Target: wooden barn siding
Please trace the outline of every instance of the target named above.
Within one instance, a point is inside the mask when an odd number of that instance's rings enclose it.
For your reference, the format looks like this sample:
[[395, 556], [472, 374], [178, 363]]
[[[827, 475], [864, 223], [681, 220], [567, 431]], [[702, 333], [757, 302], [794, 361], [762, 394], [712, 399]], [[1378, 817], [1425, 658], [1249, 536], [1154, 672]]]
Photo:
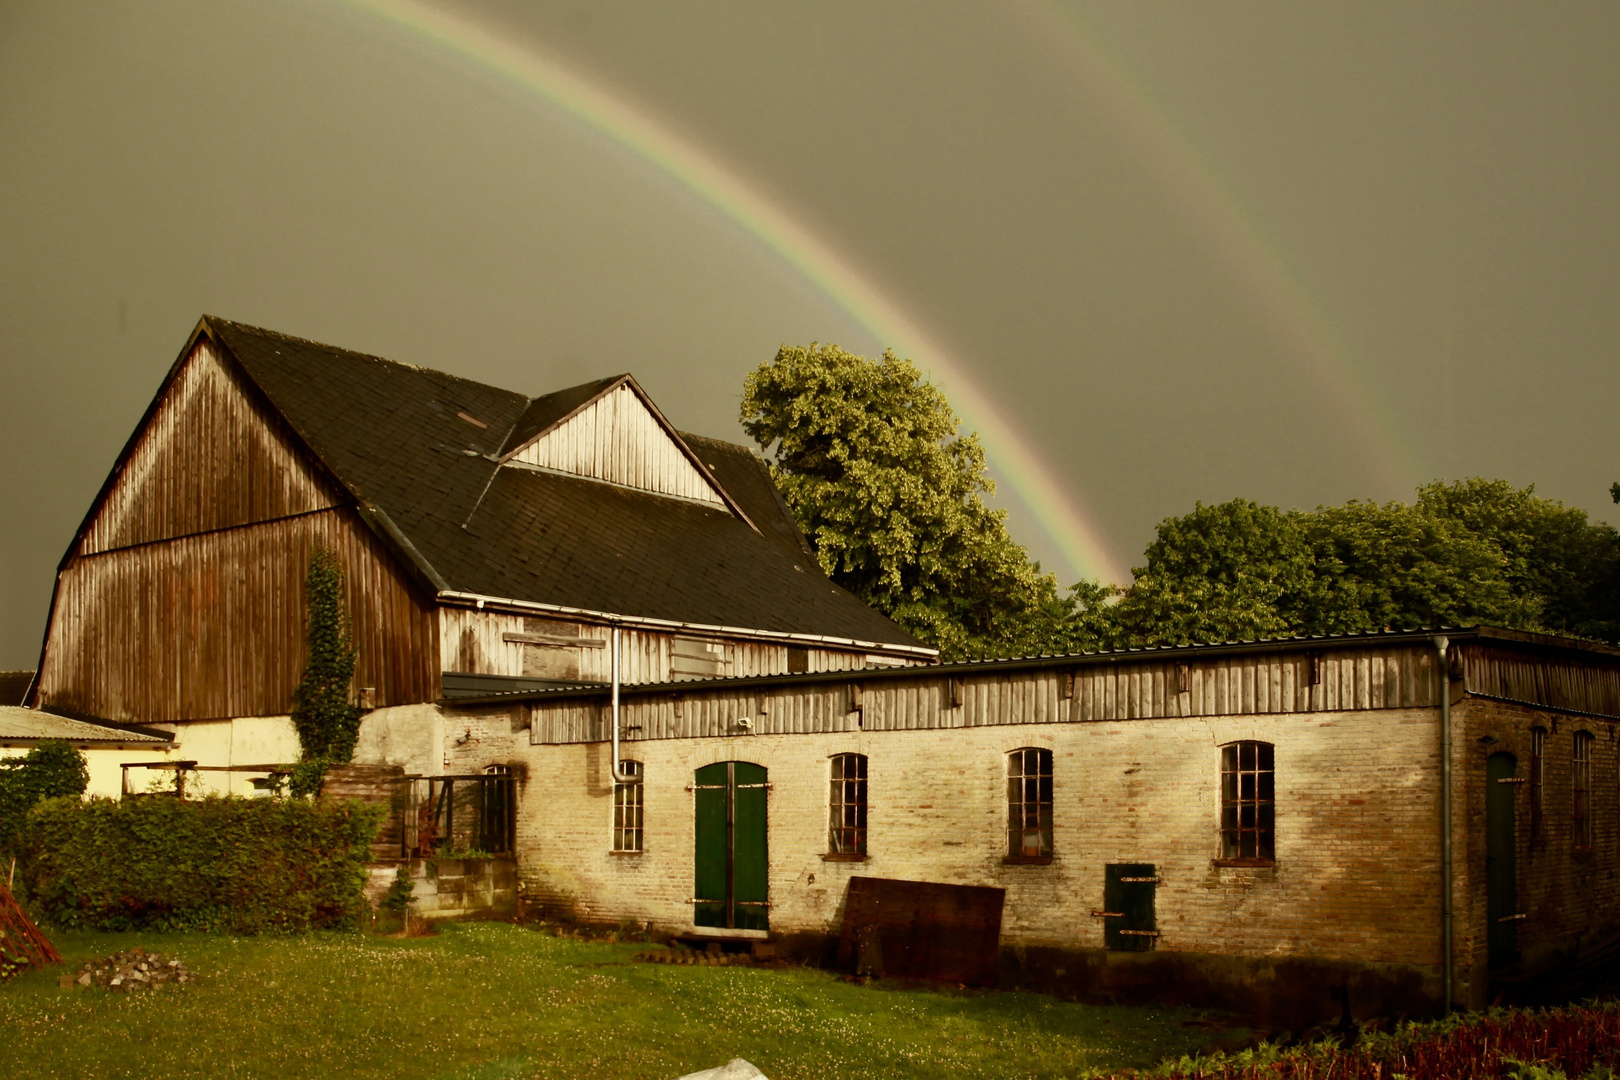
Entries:
[[[952, 706], [950, 679], [923, 674], [905, 679], [730, 691], [697, 685], [676, 704], [676, 693], [631, 697], [621, 704], [625, 728], [637, 739], [676, 738], [734, 733], [737, 718], [749, 716], [754, 734], [855, 730], [884, 731], [1149, 718], [1352, 711], [1434, 705], [1433, 650], [1407, 647], [1370, 651], [1329, 652], [1319, 658], [1320, 682], [1311, 684], [1311, 657], [1299, 654], [1259, 654], [1196, 660], [1188, 663], [1121, 660], [1107, 665], [968, 675], [960, 680], [961, 706]], [[530, 738], [543, 744], [606, 740], [611, 735], [604, 702], [535, 703]], [[1186, 667], [1188, 691], [1180, 692], [1181, 668]]]
[[335, 505], [338, 501], [274, 425], [262, 416], [234, 377], [203, 342], [189, 356], [120, 473], [79, 548], [79, 554], [89, 554], [310, 512]]
[[[527, 632], [526, 616], [448, 606], [440, 609], [441, 670], [509, 676], [523, 675], [523, 645], [504, 641], [504, 634]], [[788, 669], [788, 645], [742, 639], [720, 639], [704, 635], [626, 628], [621, 635], [621, 680], [625, 683], [668, 681], [675, 638], [682, 637], [713, 641], [723, 640], [727, 647], [726, 676], [748, 676], [786, 673]], [[808, 670], [817, 672], [864, 669], [866, 652], [813, 649], [808, 651]], [[611, 650], [607, 648], [578, 648], [581, 680], [609, 681], [611, 677]], [[545, 617], [542, 633], [572, 635], [610, 641], [611, 631], [607, 626]]]
[[62, 572], [41, 677], [40, 702], [117, 721], [158, 722], [289, 713], [304, 661], [305, 579], [311, 554], [319, 545], [337, 552], [347, 571], [347, 601], [359, 655], [356, 685], [376, 687], [377, 706], [433, 701], [438, 697], [436, 618], [432, 605], [420, 601], [380, 544], [350, 509], [339, 509], [77, 558]]
[[628, 386], [621, 386], [519, 451], [514, 460], [541, 467], [600, 479], [634, 488], [693, 499], [723, 506], [723, 500]]
[[1530, 653], [1470, 643], [1462, 648], [1465, 684], [1469, 692], [1483, 696], [1576, 713], [1620, 718], [1620, 669], [1612, 661], [1603, 665], [1569, 659], [1544, 657]]

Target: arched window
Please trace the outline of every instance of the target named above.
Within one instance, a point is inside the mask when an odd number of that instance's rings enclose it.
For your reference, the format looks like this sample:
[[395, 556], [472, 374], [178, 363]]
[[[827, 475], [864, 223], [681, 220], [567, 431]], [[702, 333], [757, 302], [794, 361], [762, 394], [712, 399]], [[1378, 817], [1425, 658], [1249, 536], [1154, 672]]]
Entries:
[[1007, 859], [1015, 861], [1049, 861], [1053, 851], [1053, 759], [1051, 750], [1039, 748], [1020, 748], [1007, 755], [1009, 842]]
[[1591, 812], [1591, 790], [1593, 745], [1595, 740], [1591, 732], [1582, 730], [1574, 733], [1571, 761], [1572, 795], [1572, 835], [1573, 845], [1576, 849], [1589, 851], [1593, 845], [1593, 834]]
[[613, 830], [613, 850], [621, 852], [639, 852], [643, 850], [643, 769], [641, 763], [629, 760], [621, 760], [621, 772], [634, 778], [630, 783], [614, 782]]
[[860, 754], [846, 753], [832, 756], [830, 760], [830, 785], [828, 853], [833, 856], [862, 857], [866, 856], [867, 822], [867, 757]]
[[1221, 831], [1223, 860], [1247, 863], [1271, 863], [1275, 857], [1274, 826], [1274, 744], [1256, 741], [1240, 741], [1221, 747]]
[[1548, 732], [1545, 727], [1538, 726], [1531, 728], [1531, 748], [1528, 774], [1530, 821], [1529, 826], [1531, 843], [1537, 845], [1544, 843], [1544, 765], [1545, 743]]

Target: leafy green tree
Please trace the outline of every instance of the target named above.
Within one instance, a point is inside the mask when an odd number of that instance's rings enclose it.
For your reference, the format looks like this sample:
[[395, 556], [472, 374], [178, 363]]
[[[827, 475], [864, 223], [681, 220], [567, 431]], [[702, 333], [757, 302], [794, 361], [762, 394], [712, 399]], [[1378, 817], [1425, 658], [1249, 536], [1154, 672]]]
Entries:
[[80, 796], [87, 789], [89, 780], [88, 766], [82, 753], [63, 740], [42, 740], [23, 757], [0, 760], [0, 854], [16, 857], [29, 811], [41, 800], [65, 795]]
[[1491, 538], [1471, 531], [1464, 523], [1395, 501], [1384, 505], [1354, 501], [1339, 507], [1325, 507], [1303, 517], [1313, 552], [1315, 580], [1296, 633], [1354, 633], [1480, 623], [1525, 627], [1538, 625], [1540, 598], [1516, 588], [1509, 574], [1509, 560]]
[[1309, 538], [1300, 515], [1240, 499], [1213, 506], [1196, 505], [1192, 513], [1163, 521], [1146, 552], [1147, 565], [1133, 569], [1134, 582], [1110, 612], [1112, 627], [1104, 626], [1101, 636], [1112, 644], [1171, 645], [1280, 636], [1295, 633], [1314, 583], [1314, 562]]
[[958, 421], [941, 393], [912, 364], [888, 351], [874, 361], [834, 346], [814, 343], [806, 347], [782, 347], [773, 359], [746, 377], [741, 413], [744, 429], [772, 458], [772, 474], [826, 574], [952, 659], [1037, 651], [1077, 634], [1084, 602], [1060, 597], [1054, 576], [1044, 573], [1006, 533], [1004, 512], [988, 509], [982, 499], [994, 490], [977, 436], [958, 434]]
[[295, 690], [291, 718], [300, 741], [302, 768], [294, 772], [294, 794], [311, 793], [318, 788], [325, 765], [350, 761], [357, 741], [361, 712], [350, 700], [350, 686], [359, 656], [352, 642], [344, 600], [344, 571], [335, 554], [323, 549], [313, 553], [306, 581], [307, 622], [306, 626], [307, 658], [302, 680]]
[[1415, 504], [1350, 502], [1341, 506], [1285, 512], [1242, 499], [1163, 521], [1132, 584], [1106, 613], [1100, 636], [1116, 645], [1158, 645], [1299, 634], [1331, 634], [1483, 623], [1615, 640], [1620, 551], [1613, 528], [1589, 522], [1585, 513], [1506, 483], [1476, 479], [1423, 486]]
[[1537, 598], [1541, 606], [1535, 625], [1551, 631], [1612, 641], [1620, 637], [1620, 533], [1607, 524], [1592, 522], [1585, 511], [1535, 494], [1533, 485], [1518, 490], [1506, 481], [1473, 478], [1448, 484], [1437, 482], [1419, 488], [1418, 506], [1430, 514], [1453, 520], [1499, 547], [1507, 561], [1507, 578], [1518, 595]]

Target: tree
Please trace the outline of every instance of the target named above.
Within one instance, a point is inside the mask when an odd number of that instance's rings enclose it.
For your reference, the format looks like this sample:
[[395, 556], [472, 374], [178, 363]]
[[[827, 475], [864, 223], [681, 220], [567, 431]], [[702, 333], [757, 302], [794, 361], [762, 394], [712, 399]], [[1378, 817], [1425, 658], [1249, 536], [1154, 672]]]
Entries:
[[977, 435], [959, 436], [958, 421], [942, 394], [909, 362], [887, 351], [876, 361], [816, 342], [806, 347], [782, 347], [773, 359], [746, 377], [741, 413], [744, 428], [772, 459], [771, 473], [829, 577], [953, 659], [1037, 651], [1076, 632], [1077, 600], [1060, 598], [1055, 577], [1044, 573], [1006, 533], [1004, 512], [988, 509], [982, 499], [994, 490]]
[[1107, 614], [1114, 645], [1162, 645], [1250, 637], [1354, 633], [1483, 622], [1530, 630], [1544, 629], [1613, 641], [1620, 626], [1615, 599], [1620, 573], [1620, 549], [1614, 529], [1589, 522], [1585, 513], [1506, 483], [1476, 479], [1420, 487], [1416, 504], [1358, 502], [1306, 512], [1280, 510], [1239, 499], [1163, 521], [1132, 584]]
[[307, 657], [302, 679], [294, 692], [294, 706], [291, 717], [300, 742], [301, 761], [310, 767], [294, 773], [294, 794], [310, 793], [317, 789], [326, 765], [350, 761], [357, 741], [361, 712], [350, 700], [350, 687], [358, 657], [352, 643], [344, 601], [344, 570], [334, 554], [321, 548], [312, 555], [306, 581], [307, 621], [306, 625]]
[[1165, 645], [1272, 637], [1294, 633], [1315, 579], [1311, 545], [1300, 515], [1240, 499], [1213, 506], [1196, 505], [1192, 513], [1160, 522], [1155, 539], [1146, 550], [1147, 565], [1133, 569], [1134, 582], [1110, 613], [1113, 626], [1102, 633], [1112, 644]]
[[1535, 625], [1551, 631], [1610, 641], [1620, 640], [1620, 533], [1607, 524], [1592, 522], [1585, 511], [1535, 494], [1534, 484], [1519, 490], [1506, 481], [1473, 478], [1448, 484], [1437, 482], [1419, 488], [1418, 506], [1429, 513], [1455, 521], [1497, 545], [1508, 561], [1508, 579], [1517, 594], [1539, 598], [1541, 608]]

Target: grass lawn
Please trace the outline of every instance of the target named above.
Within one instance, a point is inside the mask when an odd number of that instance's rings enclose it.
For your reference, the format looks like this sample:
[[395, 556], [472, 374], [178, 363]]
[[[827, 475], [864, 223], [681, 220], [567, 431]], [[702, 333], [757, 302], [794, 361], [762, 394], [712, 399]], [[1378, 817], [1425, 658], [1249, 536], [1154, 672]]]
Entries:
[[1075, 1077], [1092, 1068], [1138, 1066], [1198, 1048], [1213, 1032], [1182, 1024], [1194, 1014], [1171, 1010], [1084, 1006], [1027, 993], [901, 989], [877, 983], [857, 987], [819, 970], [653, 965], [631, 959], [646, 945], [584, 942], [497, 923], [448, 924], [437, 937], [401, 940], [327, 933], [292, 938], [191, 935], [58, 933], [54, 939], [70, 966], [137, 945], [180, 957], [198, 977], [195, 983], [129, 996], [55, 984], [62, 967], [29, 974], [0, 986], [0, 1077], [129, 1077], [566, 1078], [667, 1079], [744, 1056], [774, 1080], [850, 1077]]

